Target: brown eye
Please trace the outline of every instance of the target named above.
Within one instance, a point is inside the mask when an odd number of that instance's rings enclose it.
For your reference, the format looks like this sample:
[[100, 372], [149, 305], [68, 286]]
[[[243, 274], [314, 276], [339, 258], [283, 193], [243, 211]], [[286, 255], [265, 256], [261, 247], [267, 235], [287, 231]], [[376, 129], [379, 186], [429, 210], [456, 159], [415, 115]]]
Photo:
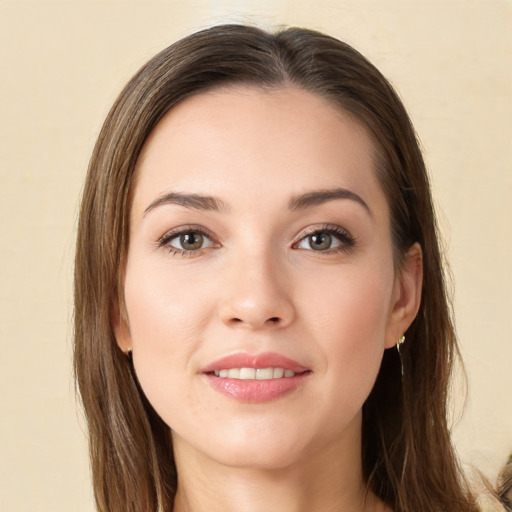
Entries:
[[305, 234], [306, 235], [295, 244], [295, 248], [318, 252], [322, 252], [331, 253], [331, 251], [338, 252], [349, 249], [355, 246], [355, 239], [344, 229], [335, 225], [331, 225], [317, 229]]
[[307, 237], [309, 242], [309, 245], [312, 250], [320, 251], [324, 251], [330, 249], [332, 244], [332, 237], [329, 233], [325, 233], [319, 232], [321, 233], [316, 233]]
[[196, 250], [201, 248], [203, 243], [203, 235], [199, 233], [191, 232], [193, 233], [187, 233], [180, 236], [179, 239], [181, 246], [184, 250]]
[[205, 234], [199, 231], [186, 231], [175, 235], [165, 241], [165, 244], [179, 251], [198, 251], [213, 246], [212, 240]]

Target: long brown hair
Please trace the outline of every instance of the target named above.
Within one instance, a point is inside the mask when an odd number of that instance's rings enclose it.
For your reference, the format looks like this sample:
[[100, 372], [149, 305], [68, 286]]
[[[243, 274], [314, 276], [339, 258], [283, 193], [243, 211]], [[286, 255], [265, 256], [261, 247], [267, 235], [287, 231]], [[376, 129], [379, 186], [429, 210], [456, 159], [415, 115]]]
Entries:
[[271, 33], [250, 26], [224, 25], [205, 30], [178, 41], [151, 59], [130, 81], [112, 107], [99, 136], [89, 166], [80, 212], [75, 267], [75, 344], [74, 363], [77, 383], [88, 423], [95, 496], [99, 512], [172, 511], [177, 479], [168, 426], [158, 417], [140, 389], [130, 361], [116, 345], [111, 322], [113, 311], [123, 307], [123, 275], [128, 244], [130, 197], [136, 161], [147, 136], [167, 111], [188, 96], [225, 85], [244, 84], [273, 89], [291, 85], [325, 97], [336, 107], [352, 113], [371, 134], [379, 155], [376, 170], [390, 207], [395, 261], [398, 271], [406, 250], [416, 241], [423, 249], [424, 275], [421, 310], [406, 334], [407, 340], [401, 350], [403, 377], [397, 350], [386, 350], [377, 381], [363, 408], [363, 440], [362, 455], [364, 475], [370, 489], [397, 512], [466, 512], [474, 509], [473, 500], [466, 489], [452, 447], [447, 419], [447, 393], [452, 366], [458, 354], [444, 278], [442, 259], [426, 170], [412, 124], [397, 94], [378, 70], [356, 50], [332, 37], [306, 29], [290, 28]]

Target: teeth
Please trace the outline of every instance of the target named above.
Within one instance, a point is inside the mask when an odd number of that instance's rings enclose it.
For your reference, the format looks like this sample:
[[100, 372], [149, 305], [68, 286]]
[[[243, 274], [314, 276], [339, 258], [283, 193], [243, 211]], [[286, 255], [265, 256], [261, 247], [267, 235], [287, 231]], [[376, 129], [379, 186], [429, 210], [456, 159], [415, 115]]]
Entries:
[[239, 379], [240, 377], [240, 369], [233, 368], [228, 370], [228, 378], [232, 378]]
[[255, 379], [256, 375], [256, 369], [252, 368], [241, 368], [239, 372], [239, 378], [242, 380], [250, 380]]
[[223, 378], [227, 378], [243, 380], [267, 380], [292, 377], [296, 375], [292, 370], [280, 368], [257, 368], [259, 369], [251, 368], [232, 368], [230, 369], [222, 369], [214, 372], [215, 376]]
[[274, 368], [273, 371], [273, 378], [282, 378], [284, 375], [284, 369], [280, 368]]
[[274, 372], [273, 368], [265, 368], [263, 369], [256, 369], [255, 374], [256, 372], [256, 379], [261, 380], [268, 380], [273, 378], [273, 372]]

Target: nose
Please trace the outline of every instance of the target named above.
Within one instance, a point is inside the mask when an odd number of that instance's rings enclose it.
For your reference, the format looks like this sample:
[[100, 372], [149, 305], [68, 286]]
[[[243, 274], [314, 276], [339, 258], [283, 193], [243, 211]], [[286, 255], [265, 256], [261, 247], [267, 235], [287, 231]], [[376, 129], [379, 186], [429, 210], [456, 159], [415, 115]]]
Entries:
[[292, 284], [283, 270], [278, 268], [277, 264], [270, 254], [260, 254], [252, 254], [252, 257], [240, 255], [237, 260], [230, 262], [229, 271], [223, 283], [224, 292], [219, 307], [220, 318], [223, 323], [231, 327], [259, 330], [283, 328], [291, 324], [295, 316], [295, 309], [292, 299]]

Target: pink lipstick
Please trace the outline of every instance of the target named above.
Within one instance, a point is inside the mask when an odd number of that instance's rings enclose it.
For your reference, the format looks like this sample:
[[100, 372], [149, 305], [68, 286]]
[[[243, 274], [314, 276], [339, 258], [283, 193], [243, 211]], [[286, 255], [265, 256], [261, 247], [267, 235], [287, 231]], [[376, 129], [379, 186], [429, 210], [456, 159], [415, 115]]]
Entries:
[[201, 372], [215, 391], [242, 402], [253, 403], [260, 403], [274, 400], [294, 391], [302, 385], [311, 373], [310, 369], [293, 360], [276, 353], [271, 352], [253, 355], [244, 353], [235, 354], [222, 358], [203, 368]]

